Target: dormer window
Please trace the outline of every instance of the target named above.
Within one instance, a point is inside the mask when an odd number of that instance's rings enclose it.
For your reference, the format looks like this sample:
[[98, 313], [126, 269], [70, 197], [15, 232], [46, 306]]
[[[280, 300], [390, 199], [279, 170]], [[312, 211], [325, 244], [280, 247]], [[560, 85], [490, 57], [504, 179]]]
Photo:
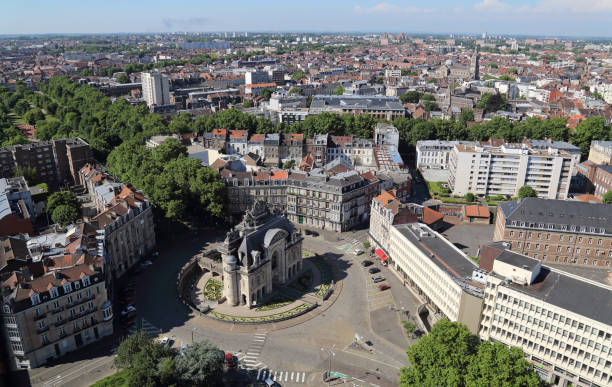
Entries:
[[80, 284], [77, 280], [77, 282], [74, 282], [75, 288], [76, 289], [80, 289]]
[[63, 286], [65, 294], [66, 293], [70, 293], [72, 290], [71, 284], [69, 283], [65, 283]]
[[89, 276], [85, 276], [85, 278], [84, 276], [82, 280], [84, 285], [84, 286], [88, 286], [90, 285], [90, 281]]
[[32, 305], [35, 305], [40, 303], [40, 298], [38, 293], [34, 293], [30, 298], [31, 298]]
[[59, 293], [58, 294], [58, 289], [55, 287], [54, 287], [50, 289], [49, 294], [50, 292], [50, 297], [53, 298], [58, 297]]

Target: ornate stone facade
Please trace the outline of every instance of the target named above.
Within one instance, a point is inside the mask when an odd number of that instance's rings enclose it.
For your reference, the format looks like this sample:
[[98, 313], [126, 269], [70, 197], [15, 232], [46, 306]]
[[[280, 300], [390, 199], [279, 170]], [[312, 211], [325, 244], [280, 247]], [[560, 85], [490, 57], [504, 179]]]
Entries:
[[223, 245], [219, 250], [222, 254], [224, 277], [224, 295], [232, 305], [246, 305], [250, 307], [261, 305], [262, 301], [274, 290], [276, 286], [284, 284], [295, 277], [302, 270], [302, 236], [296, 232], [293, 225], [287, 218], [270, 212], [265, 202], [257, 201], [251, 210], [247, 211], [242, 222], [228, 233]]

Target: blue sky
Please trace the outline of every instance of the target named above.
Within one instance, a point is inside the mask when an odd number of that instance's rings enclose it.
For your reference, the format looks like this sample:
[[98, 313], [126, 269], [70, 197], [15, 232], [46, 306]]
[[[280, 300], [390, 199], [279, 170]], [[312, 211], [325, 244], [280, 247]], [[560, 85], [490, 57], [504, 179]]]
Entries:
[[295, 2], [287, 0], [237, 0], [231, 1], [173, 0], [30, 0], [26, 2], [0, 0], [0, 34], [57, 33], [163, 32], [170, 31], [379, 31], [436, 33], [451, 32], [490, 33], [569, 36], [612, 36], [612, 0], [436, 0], [424, 1], [402, 0], [377, 1], [371, 0], [312, 0]]

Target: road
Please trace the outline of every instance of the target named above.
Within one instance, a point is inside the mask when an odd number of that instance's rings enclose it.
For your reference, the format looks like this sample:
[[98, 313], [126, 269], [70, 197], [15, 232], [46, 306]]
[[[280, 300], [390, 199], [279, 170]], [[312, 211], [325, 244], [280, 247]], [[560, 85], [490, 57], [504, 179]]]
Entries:
[[[332, 370], [343, 374], [356, 386], [395, 386], [399, 377], [399, 369], [407, 364], [405, 352], [407, 342], [402, 333], [400, 325], [400, 313], [394, 309], [416, 310], [416, 303], [398, 279], [387, 268], [379, 266], [392, 289], [381, 292], [372, 289], [370, 275], [359, 263], [365, 255], [357, 257], [352, 254], [354, 247], [361, 247], [361, 242], [366, 240], [367, 229], [328, 238], [306, 236], [303, 249], [318, 253], [328, 253], [325, 258], [338, 268], [342, 281], [342, 290], [337, 300], [328, 310], [298, 325], [282, 329], [244, 332], [244, 329], [195, 315], [177, 299], [175, 286], [178, 270], [188, 259], [211, 243], [219, 241], [222, 236], [207, 232], [196, 236], [190, 235], [178, 240], [170, 247], [160, 250], [160, 256], [144, 273], [136, 277], [135, 301], [141, 323], [146, 329], [172, 338], [175, 346], [205, 339], [211, 341], [225, 351], [235, 353], [243, 364], [252, 364], [254, 377], [275, 376], [282, 386], [320, 386], [322, 372], [328, 369], [330, 353]], [[97, 379], [114, 373], [110, 349], [105, 353], [88, 359], [30, 371], [30, 378], [35, 386], [63, 385], [73, 387], [87, 386]], [[352, 345], [356, 333], [363, 339], [372, 343], [368, 350]], [[371, 322], [376, 321], [374, 329]]]

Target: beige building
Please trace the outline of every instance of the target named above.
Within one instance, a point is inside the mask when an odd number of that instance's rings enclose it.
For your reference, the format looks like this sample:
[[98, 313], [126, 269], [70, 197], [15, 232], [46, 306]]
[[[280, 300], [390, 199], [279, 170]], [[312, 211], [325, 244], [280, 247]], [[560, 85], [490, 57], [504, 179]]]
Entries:
[[481, 339], [501, 342], [509, 346], [516, 346], [522, 348], [529, 360], [535, 364], [535, 370], [542, 378], [559, 386], [612, 386], [612, 288], [592, 281], [544, 266], [538, 260], [506, 250], [494, 259], [492, 271], [487, 277], [480, 333]]
[[[483, 300], [484, 276], [473, 261], [439, 234], [423, 224], [416, 223], [408, 225], [401, 225], [390, 228], [390, 248], [389, 265], [397, 272], [404, 282], [424, 304], [423, 307], [429, 312], [428, 323], [432, 325], [441, 318], [445, 318], [465, 324], [473, 333], [477, 333], [479, 329], [480, 316]], [[418, 313], [422, 316], [425, 309], [421, 309]]]
[[102, 257], [80, 255], [67, 255], [37, 262], [27, 261], [18, 269], [1, 275], [2, 287], [2, 332], [6, 342], [6, 351], [12, 369], [39, 367], [51, 359], [65, 354], [113, 333], [113, 314], [111, 302], [107, 300], [107, 294], [102, 267]]
[[454, 195], [464, 195], [470, 192], [477, 195], [503, 195], [516, 196], [522, 186], [527, 185], [536, 190], [539, 197], [551, 199], [566, 199], [569, 189], [571, 177], [575, 166], [573, 155], [566, 151], [551, 147], [546, 150], [533, 148], [527, 144], [506, 144], [498, 146], [486, 145], [469, 146], [465, 145], [455, 145], [450, 155], [449, 166], [449, 184]]
[[604, 204], [534, 198], [525, 198], [521, 200], [501, 204], [498, 208], [493, 240], [508, 242], [511, 250], [546, 262], [609, 269], [612, 264], [612, 206]]
[[588, 160], [596, 164], [612, 165], [612, 141], [592, 141], [590, 147], [588, 158]]
[[224, 295], [232, 305], [245, 305], [250, 308], [262, 305], [278, 285], [282, 285], [295, 278], [302, 269], [302, 237], [285, 217], [272, 214], [265, 203], [261, 201], [257, 201], [251, 210], [246, 212], [243, 221], [228, 233], [223, 245], [219, 250], [222, 254], [223, 268]]

